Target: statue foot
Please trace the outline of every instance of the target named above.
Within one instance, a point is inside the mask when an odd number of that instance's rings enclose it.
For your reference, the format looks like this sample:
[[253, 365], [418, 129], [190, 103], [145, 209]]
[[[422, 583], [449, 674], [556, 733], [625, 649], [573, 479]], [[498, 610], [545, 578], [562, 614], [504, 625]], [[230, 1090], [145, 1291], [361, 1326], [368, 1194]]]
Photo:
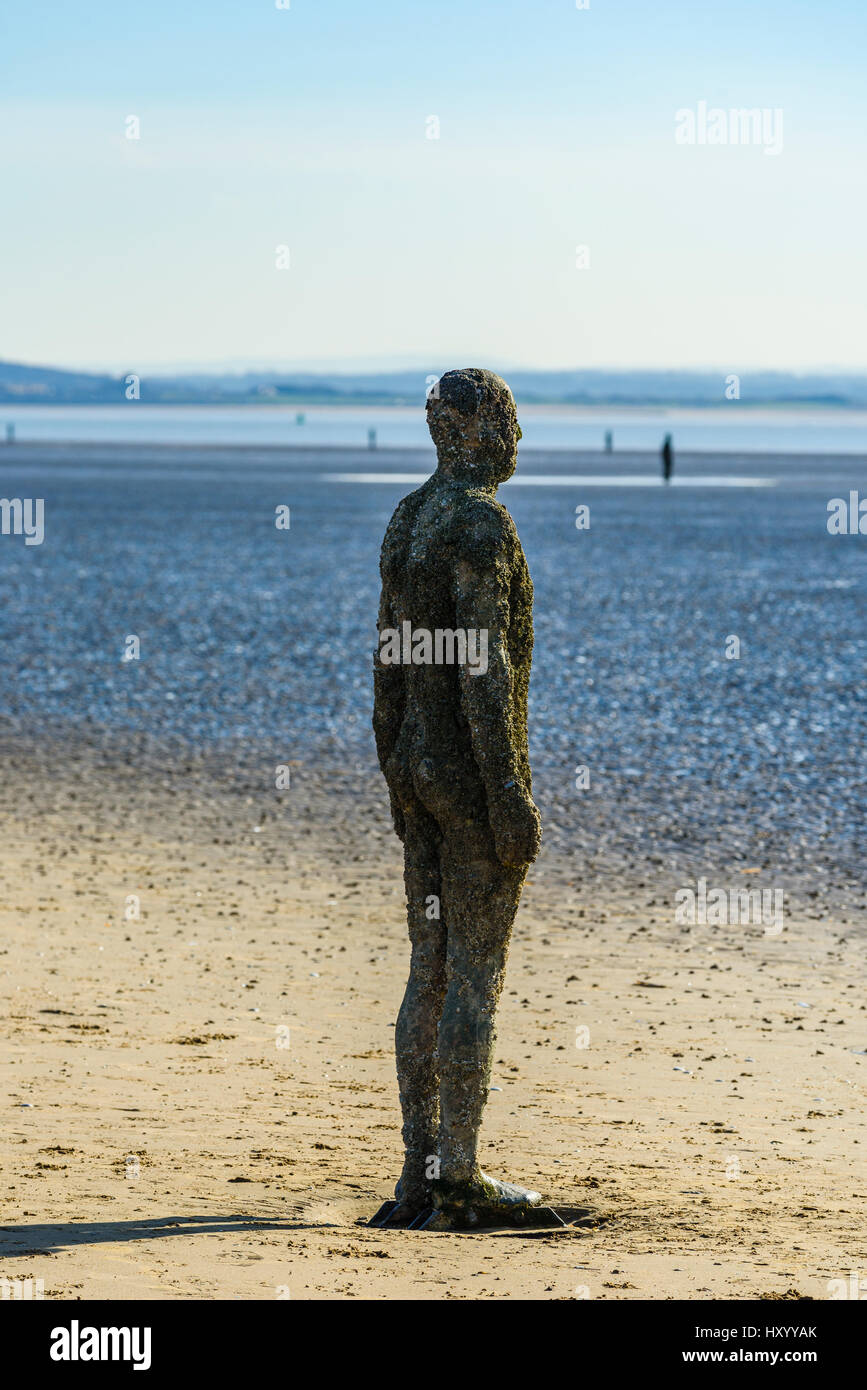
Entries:
[[485, 1173], [481, 1173], [481, 1179], [485, 1190], [489, 1192], [493, 1187], [498, 1204], [505, 1205], [510, 1207], [521, 1206], [527, 1206], [531, 1207], [541, 1205], [542, 1197], [540, 1193], [531, 1189], [526, 1189], [518, 1185], [494, 1179]]
[[391, 1229], [408, 1227], [419, 1215], [424, 1208], [407, 1202], [397, 1202], [391, 1204], [387, 1217], [380, 1225]]
[[507, 1224], [519, 1224], [543, 1203], [539, 1192], [495, 1179], [480, 1171], [477, 1178], [464, 1183], [453, 1184], [441, 1181], [434, 1183], [434, 1207], [453, 1223], [468, 1226]]
[[421, 1213], [430, 1211], [432, 1202], [430, 1190], [426, 1184], [410, 1184], [403, 1177], [396, 1183], [394, 1199], [383, 1204], [369, 1223], [384, 1228], [406, 1228], [419, 1217]]

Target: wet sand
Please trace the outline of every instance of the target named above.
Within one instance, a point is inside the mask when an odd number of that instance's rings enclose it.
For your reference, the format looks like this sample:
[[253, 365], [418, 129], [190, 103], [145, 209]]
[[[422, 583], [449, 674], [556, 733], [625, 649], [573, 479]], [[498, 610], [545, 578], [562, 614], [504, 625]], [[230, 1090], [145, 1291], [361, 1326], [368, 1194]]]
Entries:
[[[392, 1031], [408, 965], [399, 854], [376, 771], [362, 760], [327, 771], [319, 761], [295, 758], [289, 792], [258, 793], [222, 768], [215, 753], [158, 758], [134, 741], [99, 751], [94, 744], [4, 741], [1, 973], [10, 1035], [2, 1054], [4, 1199], [0, 1221], [0, 1277], [43, 1280], [45, 1298], [177, 1299], [436, 1298], [627, 1299], [828, 1297], [828, 1282], [866, 1268], [864, 914], [853, 888], [831, 908], [808, 896], [788, 898], [784, 931], [770, 936], [759, 926], [686, 926], [675, 921], [674, 892], [683, 879], [669, 863], [638, 865], [630, 876], [599, 860], [592, 878], [549, 836], [520, 907], [500, 1018], [497, 1062], [484, 1130], [487, 1171], [540, 1188], [550, 1202], [597, 1207], [598, 1226], [556, 1234], [376, 1232], [361, 1225], [389, 1194], [401, 1161]], [[576, 1047], [576, 1029], [589, 1029], [589, 1047]]]

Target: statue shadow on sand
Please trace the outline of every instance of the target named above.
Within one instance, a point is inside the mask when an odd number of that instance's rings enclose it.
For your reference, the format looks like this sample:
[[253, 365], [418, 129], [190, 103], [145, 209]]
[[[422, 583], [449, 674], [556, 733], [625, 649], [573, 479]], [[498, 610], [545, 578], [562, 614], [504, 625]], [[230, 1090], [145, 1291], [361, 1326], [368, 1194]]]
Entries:
[[234, 1234], [272, 1230], [287, 1232], [303, 1227], [306, 1223], [284, 1218], [272, 1218], [237, 1214], [208, 1216], [170, 1216], [122, 1221], [77, 1221], [46, 1224], [22, 1224], [0, 1226], [0, 1257], [9, 1259], [68, 1251], [78, 1246], [144, 1241], [166, 1237]]

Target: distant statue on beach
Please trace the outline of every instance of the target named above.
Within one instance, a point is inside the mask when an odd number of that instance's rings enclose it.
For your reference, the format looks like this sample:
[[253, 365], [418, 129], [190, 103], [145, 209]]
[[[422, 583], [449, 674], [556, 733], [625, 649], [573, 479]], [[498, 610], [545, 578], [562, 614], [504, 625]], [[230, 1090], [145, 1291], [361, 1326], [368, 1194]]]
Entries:
[[439, 459], [435, 474], [399, 503], [386, 531], [381, 554], [380, 642], [375, 658], [374, 728], [379, 762], [387, 782], [395, 830], [403, 842], [412, 965], [396, 1028], [397, 1067], [406, 1158], [387, 1225], [447, 1226], [515, 1219], [541, 1202], [541, 1194], [486, 1176], [478, 1164], [479, 1129], [491, 1079], [497, 1005], [502, 988], [511, 931], [527, 869], [538, 853], [542, 826], [532, 795], [527, 736], [527, 698], [533, 642], [531, 578], [513, 520], [496, 498], [497, 485], [513, 475], [521, 433], [511, 392], [498, 376], [476, 368], [447, 372], [427, 398], [427, 420]]
[[671, 478], [673, 469], [673, 455], [672, 438], [671, 434], [666, 434], [662, 447], [661, 453], [662, 467], [662, 474], [664, 483], [668, 484]]

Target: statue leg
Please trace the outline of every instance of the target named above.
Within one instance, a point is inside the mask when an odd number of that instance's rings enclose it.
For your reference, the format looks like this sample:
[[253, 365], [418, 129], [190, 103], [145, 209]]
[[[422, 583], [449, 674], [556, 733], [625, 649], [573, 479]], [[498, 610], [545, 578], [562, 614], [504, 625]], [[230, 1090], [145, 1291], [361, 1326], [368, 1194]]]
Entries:
[[419, 803], [405, 808], [405, 874], [411, 954], [410, 973], [395, 1030], [397, 1070], [402, 1113], [405, 1160], [403, 1172], [395, 1194], [405, 1216], [413, 1215], [431, 1205], [431, 1161], [436, 1156], [439, 1121], [439, 1080], [436, 1054], [438, 1025], [446, 986], [446, 930], [442, 906], [439, 851], [441, 836], [435, 821]]
[[478, 1159], [479, 1129], [489, 1089], [495, 1042], [495, 1015], [503, 983], [510, 938], [526, 870], [504, 867], [496, 856], [485, 813], [448, 833], [441, 854], [443, 897], [447, 927], [447, 989], [438, 1036], [440, 1084], [439, 1180], [435, 1186], [435, 1203], [448, 1210], [474, 1213], [478, 1221], [541, 1203], [541, 1194], [493, 1179], [482, 1172]]

